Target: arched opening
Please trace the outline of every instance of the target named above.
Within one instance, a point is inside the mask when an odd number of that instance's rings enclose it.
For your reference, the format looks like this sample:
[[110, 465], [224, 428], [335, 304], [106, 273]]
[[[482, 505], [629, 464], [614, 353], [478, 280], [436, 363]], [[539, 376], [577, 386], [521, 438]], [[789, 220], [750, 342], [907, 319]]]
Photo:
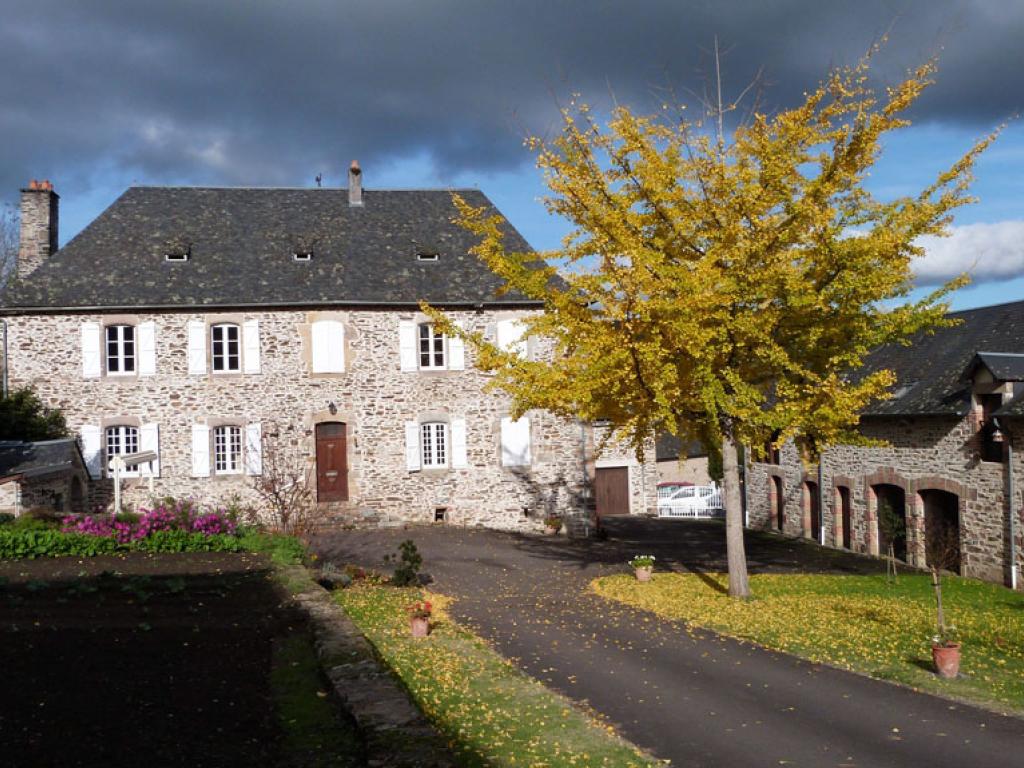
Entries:
[[894, 557], [906, 561], [907, 551], [906, 499], [904, 490], [898, 486], [887, 484], [872, 485], [876, 500], [876, 517], [878, 529], [879, 553], [886, 556], [891, 550]]
[[804, 509], [805, 513], [804, 522], [805, 529], [804, 534], [807, 538], [811, 538], [816, 540], [820, 540], [820, 498], [818, 490], [818, 484], [813, 481], [805, 481], [803, 490], [804, 494]]
[[777, 476], [772, 476], [771, 479], [772, 484], [773, 508], [777, 530], [784, 531], [784, 517], [785, 503], [782, 478]]
[[959, 500], [957, 495], [946, 491], [929, 489], [920, 492], [925, 517], [925, 548], [926, 564], [930, 567], [937, 564], [940, 568], [961, 574], [961, 564], [959, 510]]
[[845, 486], [838, 486], [837, 491], [841, 524], [841, 529], [842, 541], [839, 545], [847, 549], [852, 549], [852, 517], [850, 489]]
[[84, 509], [85, 504], [84, 499], [84, 489], [82, 481], [77, 475], [71, 478], [70, 491], [70, 511], [74, 513], [81, 513]]
[[317, 481], [317, 502], [348, 501], [347, 432], [346, 424], [341, 422], [325, 422], [315, 425]]

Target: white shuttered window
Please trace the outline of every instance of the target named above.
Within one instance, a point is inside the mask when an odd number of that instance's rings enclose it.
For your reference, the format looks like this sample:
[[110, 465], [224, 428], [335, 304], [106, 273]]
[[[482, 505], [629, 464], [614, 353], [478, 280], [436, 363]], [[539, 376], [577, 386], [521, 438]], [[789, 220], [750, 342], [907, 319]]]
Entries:
[[311, 326], [312, 358], [312, 372], [317, 373], [336, 373], [344, 371], [344, 326], [340, 321], [314, 321]]
[[530, 420], [525, 416], [516, 421], [508, 417], [502, 418], [500, 431], [501, 441], [501, 462], [503, 466], [529, 466], [531, 462]]
[[101, 373], [100, 328], [99, 323], [81, 323], [82, 368], [83, 378], [89, 378], [99, 377]]
[[444, 468], [449, 465], [449, 449], [447, 437], [447, 425], [442, 422], [429, 422], [421, 425], [420, 432], [421, 465], [423, 469]]

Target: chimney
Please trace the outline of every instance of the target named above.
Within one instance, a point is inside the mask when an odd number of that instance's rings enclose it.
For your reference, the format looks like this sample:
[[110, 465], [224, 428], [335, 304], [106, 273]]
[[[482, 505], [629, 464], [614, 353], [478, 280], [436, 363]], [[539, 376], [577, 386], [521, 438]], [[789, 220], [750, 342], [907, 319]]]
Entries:
[[17, 263], [17, 273], [19, 278], [24, 278], [32, 273], [58, 249], [58, 220], [59, 196], [54, 192], [52, 183], [48, 180], [40, 181], [32, 180], [27, 187], [21, 190], [20, 205], [20, 242]]
[[348, 193], [350, 206], [363, 206], [362, 194], [361, 171], [358, 161], [353, 160], [350, 166], [348, 180]]

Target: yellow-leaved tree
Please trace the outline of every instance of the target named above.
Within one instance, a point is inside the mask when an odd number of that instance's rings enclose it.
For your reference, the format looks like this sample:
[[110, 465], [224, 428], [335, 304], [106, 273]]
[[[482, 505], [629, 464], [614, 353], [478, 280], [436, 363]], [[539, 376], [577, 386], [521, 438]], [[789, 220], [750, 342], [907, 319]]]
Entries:
[[[858, 415], [870, 401], [885, 397], [894, 379], [889, 371], [856, 375], [868, 351], [944, 322], [944, 296], [964, 279], [955, 280], [918, 302], [907, 301], [919, 236], [944, 234], [954, 210], [967, 202], [974, 161], [995, 136], [989, 134], [918, 194], [883, 202], [865, 188], [866, 175], [880, 157], [882, 136], [909, 124], [904, 114], [932, 81], [934, 62], [910, 72], [903, 82], [879, 94], [868, 81], [870, 55], [855, 66], [836, 69], [796, 107], [771, 115], [756, 114], [728, 135], [678, 117], [678, 111], [644, 117], [618, 106], [604, 128], [579, 104], [563, 110], [561, 131], [552, 141], [530, 140], [550, 191], [546, 207], [576, 225], [559, 250], [542, 254], [509, 252], [504, 246], [502, 220], [455, 198], [462, 224], [481, 238], [474, 251], [513, 291], [544, 303], [544, 311], [527, 320], [528, 333], [553, 340], [553, 359], [530, 361], [497, 348], [478, 335], [465, 335], [478, 350], [480, 367], [496, 372], [494, 384], [512, 394], [515, 418], [531, 407], [586, 421], [607, 419], [642, 457], [645, 439], [662, 430], [721, 449], [730, 595], [749, 596], [739, 476], [739, 447], [746, 444], [757, 455], [768, 444], [794, 439], [810, 455], [837, 441], [858, 441]], [[424, 307], [448, 333], [460, 333], [438, 310]]]

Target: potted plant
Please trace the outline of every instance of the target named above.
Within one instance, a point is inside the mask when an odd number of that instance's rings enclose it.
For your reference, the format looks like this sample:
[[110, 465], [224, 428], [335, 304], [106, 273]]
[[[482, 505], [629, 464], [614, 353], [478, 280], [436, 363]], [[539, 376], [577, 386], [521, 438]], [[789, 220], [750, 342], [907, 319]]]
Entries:
[[959, 567], [960, 554], [958, 536], [948, 528], [937, 535], [933, 535], [926, 545], [926, 553], [931, 574], [936, 603], [936, 633], [932, 639], [932, 658], [937, 674], [945, 679], [958, 677], [960, 660], [961, 643], [955, 626], [946, 625], [942, 597], [942, 577], [944, 571]]
[[432, 613], [431, 603], [428, 601], [417, 601], [408, 608], [411, 624], [411, 633], [413, 637], [427, 637], [430, 630], [430, 625], [429, 621]]
[[640, 582], [650, 582], [655, 558], [653, 555], [638, 555], [627, 563], [634, 569], [636, 579]]
[[942, 628], [932, 639], [932, 657], [935, 668], [939, 676], [945, 678], [956, 678], [959, 672], [961, 644], [958, 637], [956, 627], [950, 625]]
[[555, 535], [559, 533], [563, 524], [562, 518], [558, 515], [552, 514], [546, 517], [544, 521], [545, 529], [549, 535]]

